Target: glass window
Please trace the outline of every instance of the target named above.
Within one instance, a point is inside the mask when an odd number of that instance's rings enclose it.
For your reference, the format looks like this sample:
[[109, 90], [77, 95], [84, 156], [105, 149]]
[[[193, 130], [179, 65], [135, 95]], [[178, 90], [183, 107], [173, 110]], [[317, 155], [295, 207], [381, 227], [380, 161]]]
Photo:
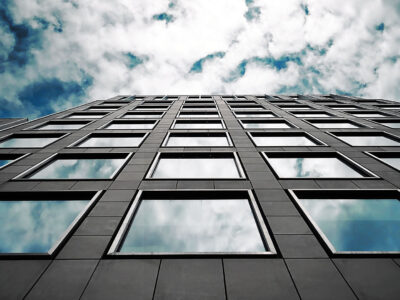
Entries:
[[70, 115], [65, 118], [74, 118], [90, 119], [94, 119], [103, 118], [107, 113], [102, 114], [86, 113], [74, 113]]
[[116, 130], [118, 129], [122, 130], [137, 129], [153, 129], [155, 126], [157, 122], [156, 120], [142, 121], [121, 121], [115, 120], [105, 126], [105, 129], [112, 129]]
[[382, 197], [378, 197], [374, 199], [366, 198], [356, 198], [352, 199], [347, 196], [346, 198], [334, 199], [299, 199], [297, 200], [305, 212], [317, 227], [318, 230], [333, 252], [396, 252], [400, 251], [400, 203], [399, 199], [387, 199]]
[[74, 158], [61, 155], [52, 160], [37, 171], [26, 176], [26, 178], [35, 179], [109, 179], [113, 177], [122, 166], [127, 159], [127, 155], [117, 155], [117, 157], [109, 158], [90, 158], [90, 156], [83, 158]]
[[223, 123], [219, 120], [211, 121], [203, 120], [193, 121], [181, 120], [177, 120], [174, 124], [172, 128], [175, 129], [223, 129], [224, 127]]
[[161, 106], [150, 105], [140, 105], [136, 107], [132, 110], [166, 110], [170, 107], [167, 105], [162, 106], [160, 105]]
[[[51, 254], [65, 236], [71, 225], [75, 223], [79, 218], [82, 212], [86, 210], [90, 205], [91, 199], [87, 196], [88, 192], [81, 192], [77, 193], [71, 192], [56, 193], [52, 192], [40, 193], [32, 193], [2, 193], [0, 204], [0, 253], [7, 254], [28, 254], [33, 253]], [[94, 193], [90, 191], [90, 196], [93, 197]], [[19, 195], [17, 198], [15, 194]]]
[[87, 125], [90, 122], [47, 122], [47, 123], [43, 125], [36, 128], [34, 129], [37, 130], [76, 130], [81, 128]]
[[269, 112], [256, 112], [258, 111], [251, 112], [235, 111], [234, 113], [237, 117], [242, 118], [248, 117], [253, 118], [251, 117], [258, 118], [271, 118], [276, 117], [273, 113], [268, 111]]
[[127, 113], [121, 117], [126, 119], [137, 118], [141, 119], [144, 118], [160, 118], [163, 114], [163, 112], [148, 112], [142, 111], [144, 112], [131, 112]]
[[266, 110], [263, 106], [259, 105], [230, 105], [231, 109], [234, 110]]
[[376, 159], [381, 161], [386, 164], [400, 171], [400, 151], [399, 153], [395, 152], [374, 152], [368, 154], [370, 155]]
[[241, 123], [245, 129], [276, 129], [291, 128], [294, 126], [291, 126], [288, 122], [281, 120], [283, 121], [261, 120], [240, 120]]
[[342, 120], [344, 121], [322, 121], [306, 120], [309, 122], [314, 126], [318, 128], [359, 128], [362, 126], [358, 126], [356, 123], [348, 121]]
[[162, 153], [158, 160], [156, 160], [154, 170], [150, 173], [151, 178], [161, 179], [170, 178], [184, 179], [187, 178], [201, 179], [212, 178], [230, 178], [234, 179], [245, 178], [240, 169], [239, 171], [239, 165], [233, 154], [227, 153], [219, 156], [217, 153], [208, 154], [198, 153], [194, 153], [178, 155], [167, 153]]
[[228, 252], [267, 252], [256, 223], [249, 201], [245, 199], [174, 199], [168, 200], [146, 199], [141, 201], [140, 205], [128, 230], [119, 252], [124, 253], [156, 252], [171, 253]]
[[364, 117], [366, 118], [371, 117], [384, 117], [388, 116], [384, 114], [371, 112], [372, 113], [350, 113], [353, 115], [357, 117]]
[[14, 160], [12, 159], [4, 159], [0, 158], [0, 168], [3, 167], [8, 164], [12, 162]]
[[293, 106], [278, 106], [282, 109], [287, 110], [314, 110], [314, 108], [307, 106], [295, 105]]
[[121, 134], [115, 135], [97, 134], [93, 134], [88, 137], [74, 146], [75, 147], [137, 147], [141, 144], [145, 137], [145, 134], [140, 133], [138, 134]]
[[286, 158], [284, 155], [270, 154], [265, 154], [268, 162], [280, 178], [356, 178], [371, 177], [371, 175], [351, 166], [348, 160], [334, 154], [330, 155], [318, 155], [313, 156], [301, 154], [293, 154]]
[[398, 105], [377, 105], [379, 108], [389, 110], [400, 110], [400, 106]]
[[184, 105], [183, 107], [182, 105], [182, 110], [186, 111], [191, 110], [209, 111], [217, 111], [217, 107], [214, 105], [205, 106], [199, 105]]
[[360, 109], [360, 107], [348, 105], [337, 105], [333, 106], [327, 106], [331, 109], [338, 110], [347, 110]]
[[87, 110], [90, 111], [114, 111], [119, 109], [121, 107], [119, 106], [115, 106], [107, 105], [109, 106], [104, 105], [106, 106], [93, 106], [88, 108]]
[[226, 146], [230, 146], [232, 145], [226, 133], [189, 133], [191, 134], [170, 133], [166, 141], [165, 146], [174, 147], [209, 147]]
[[26, 154], [20, 154], [7, 153], [3, 154], [0, 154], [0, 169], [1, 169], [11, 163], [22, 158], [22, 157], [28, 155]]
[[183, 112], [183, 111], [179, 113], [179, 118], [212, 118], [219, 117], [219, 114], [216, 112]]
[[387, 136], [383, 134], [372, 134], [374, 133], [361, 135], [359, 134], [351, 134], [345, 133], [347, 134], [339, 133], [334, 133], [335, 137], [351, 145], [352, 146], [399, 146], [400, 144], [400, 143], [395, 137]]
[[289, 134], [265, 133], [260, 133], [252, 132], [250, 134], [256, 146], [317, 146], [323, 144], [312, 138], [308, 135], [304, 134], [297, 134], [293, 133]]
[[35, 137], [34, 135], [15, 135], [17, 136], [12, 136], [2, 141], [0, 141], [0, 148], [41, 148], [46, 146], [54, 142], [60, 138], [61, 137], [60, 135], [56, 136], [52, 135], [52, 136], [40, 136]]
[[306, 113], [298, 112], [293, 112], [291, 113], [298, 117], [328, 117], [332, 116], [326, 113], [320, 112], [322, 113], [317, 112], [319, 113], [313, 113], [309, 112], [311, 113], [304, 112]]
[[384, 126], [386, 126], [392, 128], [400, 128], [400, 120], [397, 121], [393, 120], [372, 120]]

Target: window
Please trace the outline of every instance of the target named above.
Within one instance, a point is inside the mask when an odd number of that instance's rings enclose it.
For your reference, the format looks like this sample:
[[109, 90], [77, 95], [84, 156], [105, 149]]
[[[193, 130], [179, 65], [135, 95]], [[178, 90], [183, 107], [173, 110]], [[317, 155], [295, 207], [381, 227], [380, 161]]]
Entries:
[[140, 105], [136, 107], [131, 110], [137, 111], [148, 110], [168, 110], [169, 106], [170, 105]]
[[213, 100], [185, 100], [184, 103], [184, 105], [197, 105], [197, 104], [201, 105], [205, 104], [203, 105], [215, 104], [215, 101]]
[[228, 147], [232, 146], [232, 143], [227, 133], [169, 133], [164, 141], [163, 146], [172, 147], [219, 147], [223, 146]]
[[5, 138], [0, 141], [0, 148], [42, 148], [58, 140], [67, 134], [14, 134]]
[[336, 110], [347, 110], [360, 109], [360, 107], [352, 105], [328, 105], [328, 108]]
[[232, 110], [250, 110], [255, 110], [257, 111], [262, 110], [260, 111], [265, 110], [267, 109], [260, 105], [229, 105]]
[[276, 254], [275, 249], [262, 218], [256, 202], [251, 192], [242, 190], [234, 191], [215, 191], [203, 190], [199, 191], [139, 191], [119, 231], [108, 252], [109, 255], [160, 254], [166, 255], [171, 254], [235, 254], [239, 253], [256, 254]]
[[192, 112], [186, 111], [183, 111], [179, 112], [178, 118], [219, 118], [220, 116], [218, 112], [206, 112], [190, 111]]
[[[243, 100], [245, 101], [239, 100], [227, 100], [226, 103], [235, 105], [238, 104], [252, 104], [257, 105], [257, 102], [248, 100]], [[260, 106], [259, 104], [258, 106]]]
[[121, 108], [121, 106], [116, 106], [106, 105], [102, 106], [98, 105], [100, 106], [92, 106], [87, 109], [89, 111], [113, 111], [117, 110]]
[[29, 155], [29, 153], [27, 154], [6, 153], [4, 154], [0, 154], [0, 171], [3, 167], [4, 168], [10, 164], [19, 160]]
[[94, 202], [101, 192], [92, 192], [84, 191], [74, 192], [70, 191], [56, 192], [0, 192], [0, 255], [15, 254], [27, 255], [30, 254], [40, 254], [51, 255], [65, 239], [67, 235], [74, 227], [85, 212]]
[[123, 115], [122, 118], [127, 119], [132, 119], [139, 118], [137, 119], [150, 118], [160, 118], [163, 116], [164, 112], [159, 112], [153, 111], [155, 112], [141, 111], [138, 111], [134, 112], [129, 112]]
[[311, 106], [301, 105], [278, 105], [281, 109], [286, 110], [314, 110], [314, 108], [310, 107]]
[[35, 130], [76, 130], [82, 128], [92, 122], [90, 121], [50, 121], [43, 124], [34, 127]]
[[286, 178], [366, 178], [376, 177], [375, 175], [346, 157], [340, 153], [332, 152], [308, 152], [304, 153], [294, 152], [264, 152], [263, 154], [266, 159], [279, 178], [283, 179]]
[[265, 110], [265, 112], [263, 111], [254, 111], [250, 112], [246, 111], [234, 111], [234, 114], [239, 118], [248, 118], [246, 117], [253, 118], [251, 117], [258, 118], [271, 118], [276, 117], [276, 115], [270, 111]]
[[121, 120], [114, 120], [104, 126], [104, 129], [124, 130], [145, 129], [153, 129], [156, 125], [158, 121], [156, 120], [137, 120], [133, 121]]
[[327, 114], [329, 113], [315, 111], [311, 112], [312, 111], [308, 112], [292, 111], [290, 112], [297, 117], [303, 118], [312, 117], [320, 118], [321, 117], [329, 117], [333, 115]]
[[379, 108], [387, 110], [400, 110], [400, 105], [397, 105], [387, 104], [385, 105], [375, 105]]
[[369, 155], [387, 165], [395, 169], [400, 171], [400, 152], [365, 152]]
[[377, 112], [348, 112], [344, 111], [347, 113], [352, 115], [356, 117], [360, 117], [365, 118], [386, 117], [390, 115], [386, 114], [385, 114]]
[[217, 111], [217, 107], [214, 105], [183, 105], [182, 108], [182, 110], [187, 111], [193, 110], [210, 111]]
[[118, 133], [114, 134], [100, 133], [93, 133], [86, 137], [85, 137], [72, 145], [70, 146], [77, 147], [86, 147], [90, 148], [94, 147], [101, 148], [130, 147], [139, 147], [144, 140], [147, 134], [143, 133]]
[[131, 156], [133, 154], [119, 153], [91, 154], [56, 154], [16, 177], [15, 179], [29, 179], [50, 180], [85, 179], [110, 179], [114, 178], [120, 169]]
[[297, 203], [331, 251], [332, 253], [343, 254], [352, 254], [365, 253], [376, 254], [398, 252], [400, 251], [400, 203], [399, 192], [394, 190], [300, 190], [290, 192]]
[[307, 122], [314, 126], [318, 128], [359, 128], [364, 127], [364, 126], [357, 123], [356, 122], [344, 119], [338, 119], [332, 120], [334, 119], [324, 120], [308, 119]]
[[384, 126], [392, 128], [400, 128], [400, 119], [383, 119], [385, 120], [379, 119], [375, 119], [371, 121], [373, 121]]
[[291, 128], [295, 126], [284, 120], [268, 120], [259, 119], [255, 120], [239, 120], [239, 121], [245, 129], [280, 129]]
[[322, 146], [326, 146], [325, 144], [318, 140], [314, 137], [306, 133], [298, 132], [283, 133], [281, 132], [249, 132], [249, 136], [253, 141], [256, 146]]
[[105, 101], [101, 103], [101, 106], [106, 106], [111, 105], [111, 106], [115, 105], [122, 106], [126, 105], [130, 103], [130, 101], [121, 101], [115, 100], [117, 101]]
[[227, 152], [225, 153], [197, 153], [189, 152], [187, 153], [159, 153], [156, 158], [146, 177], [148, 178], [161, 179], [168, 179], [172, 178], [181, 179], [242, 179], [246, 177], [240, 164], [236, 153]]
[[65, 118], [80, 119], [97, 119], [102, 118], [109, 113], [105, 112], [100, 112], [96, 113], [86, 112], [75, 112], [65, 117]]
[[335, 132], [330, 134], [334, 135], [333, 136], [352, 146], [400, 146], [400, 139], [396, 136], [390, 135], [386, 133], [372, 132], [360, 132], [356, 133], [346, 132]]
[[221, 129], [225, 128], [224, 124], [222, 120], [177, 120], [172, 124], [172, 129]]

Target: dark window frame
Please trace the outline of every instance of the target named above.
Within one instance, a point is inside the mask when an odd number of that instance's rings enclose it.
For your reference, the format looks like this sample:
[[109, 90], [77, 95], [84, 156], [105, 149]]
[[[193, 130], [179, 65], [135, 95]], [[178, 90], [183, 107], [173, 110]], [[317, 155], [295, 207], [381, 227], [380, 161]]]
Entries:
[[[278, 129], [274, 130], [268, 131], [256, 131], [250, 130], [246, 132], [255, 147], [259, 148], [278, 147], [313, 147], [328, 147], [328, 145], [319, 139], [315, 137], [311, 134], [307, 132], [301, 131], [281, 131]], [[305, 137], [315, 144], [315, 145], [300, 146], [298, 145], [282, 145], [262, 146], [258, 146], [255, 140], [254, 139], [254, 135], [257, 136], [279, 136], [283, 137], [287, 136], [289, 137], [294, 136]]]
[[[93, 132], [86, 135], [71, 144], [67, 146], [67, 148], [84, 149], [86, 148], [91, 149], [97, 148], [100, 149], [129, 148], [139, 148], [143, 143], [151, 132], [147, 132], [149, 131], [137, 132], [140, 130], [134, 130], [136, 131], [131, 133], [125, 132]], [[108, 137], [112, 138], [121, 137], [142, 137], [142, 140], [140, 142], [138, 146], [113, 146], [105, 147], [107, 146], [99, 147], [101, 146], [91, 147], [79, 147], [79, 145], [92, 137]]]
[[[158, 119], [125, 119], [118, 118], [111, 120], [105, 124], [96, 129], [100, 130], [99, 129], [111, 131], [117, 130], [121, 130], [125, 131], [130, 130], [153, 130], [158, 124], [160, 120]], [[108, 126], [114, 124], [112, 123], [119, 124], [125, 124], [123, 123], [129, 124], [133, 123], [140, 124], [151, 124], [151, 122], [154, 126], [152, 128], [148, 129], [109, 129], [107, 128]]]
[[[228, 132], [215, 131], [211, 131], [211, 130], [205, 132], [205, 131], [196, 130], [196, 131], [192, 130], [194, 131], [186, 132], [177, 131], [168, 132], [161, 144], [162, 149], [163, 148], [216, 148], [229, 148], [234, 147], [234, 144]], [[171, 136], [186, 136], [191, 137], [189, 136], [208, 137], [217, 136], [222, 137], [226, 137], [227, 141], [228, 141], [228, 145], [220, 146], [211, 145], [207, 146], [169, 146], [167, 145], [168, 141]]]

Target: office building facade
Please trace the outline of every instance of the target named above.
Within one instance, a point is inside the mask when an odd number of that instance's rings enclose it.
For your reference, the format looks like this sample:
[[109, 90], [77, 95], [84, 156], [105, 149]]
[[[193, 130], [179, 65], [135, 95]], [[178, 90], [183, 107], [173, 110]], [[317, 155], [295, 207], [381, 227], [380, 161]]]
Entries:
[[126, 95], [95, 101], [32, 121], [3, 121], [0, 135], [0, 299], [398, 299], [400, 293], [400, 103], [381, 99], [371, 99], [334, 95], [170, 95], [136, 96]]

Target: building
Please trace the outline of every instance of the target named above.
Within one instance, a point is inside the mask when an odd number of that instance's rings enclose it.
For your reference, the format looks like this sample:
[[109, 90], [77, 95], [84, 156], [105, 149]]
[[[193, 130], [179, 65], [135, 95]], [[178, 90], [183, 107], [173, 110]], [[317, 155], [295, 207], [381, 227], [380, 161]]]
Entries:
[[173, 96], [120, 96], [94, 102], [28, 122], [20, 122], [0, 130], [0, 299], [304, 299], [398, 299], [400, 294], [400, 147], [400, 104], [392, 101], [330, 95], [269, 96], [265, 95]]

